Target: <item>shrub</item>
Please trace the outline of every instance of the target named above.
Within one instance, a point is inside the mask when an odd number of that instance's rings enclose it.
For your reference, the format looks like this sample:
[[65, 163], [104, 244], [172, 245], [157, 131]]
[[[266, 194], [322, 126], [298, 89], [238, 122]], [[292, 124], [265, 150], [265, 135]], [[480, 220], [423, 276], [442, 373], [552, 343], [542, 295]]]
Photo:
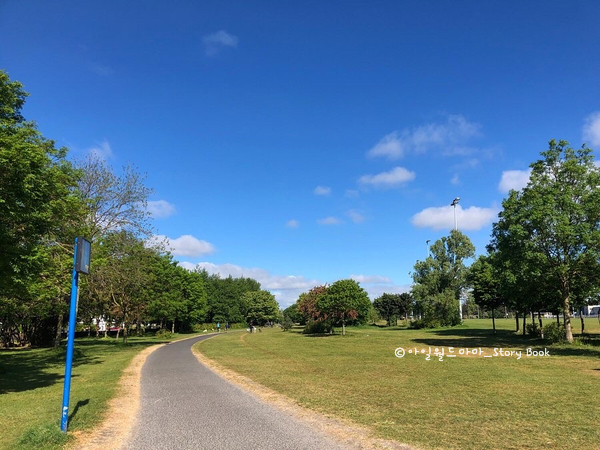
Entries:
[[323, 321], [308, 321], [303, 331], [303, 334], [323, 334], [331, 332], [332, 328], [330, 322], [321, 320]]
[[551, 322], [543, 327], [543, 333], [544, 339], [551, 343], [560, 343], [566, 341], [566, 332], [563, 326], [555, 322]]
[[292, 319], [287, 315], [284, 315], [283, 318], [281, 326], [282, 326], [283, 331], [287, 331], [291, 329], [293, 327], [294, 323]]
[[169, 330], [165, 329], [161, 329], [156, 333], [156, 337], [162, 339], [169, 339], [173, 336], [171, 332]]
[[410, 322], [410, 328], [414, 329], [433, 328], [438, 328], [442, 326], [440, 322], [436, 319], [432, 318], [430, 318], [425, 319], [420, 319]]
[[[530, 324], [526, 324], [526, 332], [529, 336], [537, 338], [541, 336], [541, 331], [542, 331], [539, 326], [535, 323], [528, 323]], [[545, 332], [544, 330], [544, 334], [545, 336]], [[545, 331], [545, 326], [544, 329]]]

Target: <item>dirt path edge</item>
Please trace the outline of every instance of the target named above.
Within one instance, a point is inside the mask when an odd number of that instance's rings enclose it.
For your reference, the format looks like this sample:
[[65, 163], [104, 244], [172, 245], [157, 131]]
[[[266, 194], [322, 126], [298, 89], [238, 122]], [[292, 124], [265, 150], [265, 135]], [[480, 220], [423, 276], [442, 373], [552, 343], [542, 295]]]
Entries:
[[[200, 362], [222, 378], [255, 396], [264, 402], [279, 409], [311, 427], [327, 435], [349, 448], [370, 449], [417, 450], [417, 449], [395, 441], [385, 440], [374, 436], [372, 431], [349, 421], [340, 418], [327, 416], [299, 405], [292, 399], [262, 385], [232, 370], [226, 368], [215, 361], [208, 358], [202, 353], [197, 344], [192, 347], [192, 352]], [[205, 342], [209, 339], [201, 341]]]

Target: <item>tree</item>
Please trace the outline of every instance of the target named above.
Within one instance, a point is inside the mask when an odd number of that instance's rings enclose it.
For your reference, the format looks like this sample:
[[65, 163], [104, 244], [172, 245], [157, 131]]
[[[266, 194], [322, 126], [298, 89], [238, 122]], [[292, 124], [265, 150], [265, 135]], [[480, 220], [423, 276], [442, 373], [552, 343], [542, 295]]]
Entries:
[[322, 311], [318, 308], [317, 303], [321, 297], [325, 295], [327, 291], [327, 286], [315, 286], [306, 293], [302, 293], [297, 300], [298, 310], [303, 316], [306, 322], [312, 321], [319, 322], [327, 320], [327, 314]]
[[265, 323], [277, 320], [279, 316], [279, 306], [274, 296], [268, 291], [261, 290], [259, 291], [249, 291], [244, 294], [243, 299], [247, 305], [247, 313], [246, 318], [247, 322], [253, 324], [264, 325]]
[[392, 322], [392, 318], [396, 317], [402, 313], [402, 307], [401, 303], [400, 294], [393, 294], [385, 293], [373, 301], [373, 306], [381, 316], [383, 318], [386, 320], [388, 326], [391, 326]]
[[460, 323], [459, 306], [459, 299], [462, 291], [466, 286], [466, 277], [468, 270], [465, 266], [464, 261], [474, 256], [475, 248], [467, 236], [456, 230], [452, 230], [450, 236], [439, 239], [430, 247], [431, 255], [424, 261], [417, 261], [412, 275], [414, 283], [412, 290], [412, 295], [415, 299], [417, 308], [421, 313], [423, 320], [424, 326], [429, 327], [456, 325]]
[[495, 321], [495, 316], [494, 311], [503, 304], [503, 300], [500, 283], [501, 277], [496, 271], [494, 266], [491, 261], [493, 257], [491, 255], [485, 256], [482, 255], [471, 265], [468, 276], [468, 282], [473, 290], [472, 294], [475, 302], [479, 307], [491, 309], [492, 313], [493, 329], [493, 333], [496, 334]]
[[342, 335], [345, 335], [345, 326], [348, 321], [354, 321], [363, 322], [366, 320], [371, 304], [367, 294], [356, 280], [348, 279], [343, 280], [338, 280], [328, 287], [324, 295], [318, 298], [316, 305], [318, 309], [336, 322], [342, 324]]
[[532, 171], [528, 185], [521, 192], [511, 191], [508, 199], [503, 202], [503, 211], [498, 222], [494, 225], [492, 246], [500, 252], [510, 252], [520, 245], [528, 249], [528, 260], [537, 260], [545, 278], [553, 283], [560, 296], [560, 306], [565, 318], [565, 328], [567, 340], [573, 343], [573, 337], [570, 319], [575, 294], [582, 299], [594, 294], [600, 286], [598, 279], [600, 255], [600, 188], [600, 169], [595, 166], [592, 151], [584, 145], [581, 149], [573, 150], [566, 141], [557, 142], [551, 139], [548, 151], [542, 152], [543, 158], [531, 165]]
[[11, 82], [6, 72], [0, 71], [0, 322], [2, 326], [2, 339], [4, 343], [48, 345], [56, 333], [57, 316], [61, 318], [67, 307], [64, 298], [68, 292], [70, 267], [74, 238], [76, 231], [74, 224], [79, 205], [74, 189], [78, 174], [66, 159], [67, 149], [56, 149], [54, 142], [43, 137], [33, 122], [25, 121], [21, 113], [27, 94], [19, 82]]
[[90, 154], [87, 158], [77, 163], [81, 176], [78, 183], [78, 191], [86, 206], [84, 218], [87, 236], [93, 240], [112, 231], [124, 231], [137, 236], [148, 236], [152, 233], [149, 221], [151, 215], [147, 208], [147, 200], [152, 190], [144, 185], [145, 176], [138, 173], [132, 165], [123, 167], [123, 176], [117, 176], [105, 160], [94, 154]]
[[408, 317], [412, 310], [414, 305], [414, 300], [410, 293], [406, 292], [400, 294], [398, 302], [399, 308], [399, 313], [405, 316], [405, 320], [408, 325]]
[[283, 316], [285, 317], [289, 317], [292, 322], [295, 323], [304, 324], [305, 322], [304, 318], [302, 314], [299, 310], [298, 304], [294, 303], [283, 311]]

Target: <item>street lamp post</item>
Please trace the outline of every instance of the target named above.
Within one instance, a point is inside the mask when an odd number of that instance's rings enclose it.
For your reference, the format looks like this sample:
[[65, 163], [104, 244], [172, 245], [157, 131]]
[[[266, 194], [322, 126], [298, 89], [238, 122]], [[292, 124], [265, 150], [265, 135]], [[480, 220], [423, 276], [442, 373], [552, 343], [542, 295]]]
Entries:
[[451, 205], [454, 209], [454, 214], [455, 230], [457, 230], [457, 221], [456, 210], [456, 206], [459, 202], [460, 199], [461, 198], [457, 197], [452, 201]]

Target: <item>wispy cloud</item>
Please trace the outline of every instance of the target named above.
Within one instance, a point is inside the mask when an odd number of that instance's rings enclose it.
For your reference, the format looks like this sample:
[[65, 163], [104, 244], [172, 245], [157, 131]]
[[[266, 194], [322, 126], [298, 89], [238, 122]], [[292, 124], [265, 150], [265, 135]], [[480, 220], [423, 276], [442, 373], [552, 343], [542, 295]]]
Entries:
[[326, 196], [331, 194], [331, 189], [330, 187], [322, 186], [317, 186], [313, 191], [314, 194], [320, 196]]
[[105, 77], [110, 76], [114, 74], [114, 69], [109, 66], [100, 63], [94, 62], [89, 62], [87, 65], [89, 70], [97, 75]]
[[155, 201], [147, 201], [147, 209], [154, 218], [165, 218], [170, 216], [174, 214], [176, 210], [174, 205], [165, 200], [159, 200]]
[[458, 174], [453, 174], [455, 175], [451, 178], [450, 182], [452, 185], [456, 185], [460, 184], [460, 179]]
[[498, 187], [499, 191], [503, 193], [507, 193], [511, 190], [520, 190], [526, 186], [528, 182], [531, 175], [531, 169], [526, 170], [515, 170], [503, 171], [500, 182]]
[[360, 283], [391, 283], [391, 279], [390, 278], [378, 275], [359, 275], [351, 274], [350, 278]]
[[204, 36], [202, 40], [205, 48], [205, 52], [207, 56], [214, 56], [220, 52], [224, 48], [229, 47], [236, 48], [238, 44], [238, 38], [224, 30], [220, 30], [216, 32]]
[[111, 147], [108, 141], [105, 138], [103, 141], [92, 147], [87, 149], [87, 153], [91, 156], [103, 160], [107, 160], [111, 158], [113, 154]]
[[416, 176], [415, 172], [410, 171], [403, 167], [396, 167], [390, 171], [372, 175], [370, 174], [359, 177], [358, 183], [364, 186], [370, 186], [380, 188], [388, 188], [401, 186], [410, 181], [414, 180]]
[[365, 216], [359, 212], [353, 209], [350, 210], [346, 212], [346, 214], [352, 221], [352, 222], [357, 224], [359, 223], [363, 223], [365, 220]]
[[191, 235], [183, 235], [177, 238], [172, 238], [162, 235], [155, 235], [149, 240], [151, 244], [163, 244], [174, 256], [196, 257], [214, 253], [216, 250], [212, 244], [206, 241], [197, 239], [197, 238]]
[[[418, 228], [431, 228], [435, 230], [450, 229], [454, 229], [454, 211], [452, 206], [448, 205], [447, 206], [426, 208], [412, 217], [411, 223]], [[456, 208], [457, 221], [459, 230], [478, 230], [492, 223], [497, 216], [499, 210], [492, 208], [471, 207], [464, 209], [459, 204]]]
[[295, 219], [293, 219], [286, 222], [286, 227], [291, 228], [298, 228], [299, 226], [299, 221]]
[[583, 130], [583, 140], [588, 143], [592, 146], [600, 146], [600, 111], [591, 114], [586, 118], [584, 123]]
[[434, 150], [446, 155], [465, 155], [474, 153], [478, 150], [467, 145], [470, 140], [481, 135], [479, 124], [470, 122], [462, 115], [449, 115], [445, 123], [432, 123], [412, 128], [406, 128], [401, 131], [395, 131], [385, 136], [372, 148], [367, 153], [368, 157], [384, 157], [391, 160], [399, 159], [409, 152], [418, 154]]
[[342, 222], [339, 218], [331, 216], [328, 217], [320, 219], [317, 220], [317, 223], [321, 225], [334, 225], [341, 224]]

